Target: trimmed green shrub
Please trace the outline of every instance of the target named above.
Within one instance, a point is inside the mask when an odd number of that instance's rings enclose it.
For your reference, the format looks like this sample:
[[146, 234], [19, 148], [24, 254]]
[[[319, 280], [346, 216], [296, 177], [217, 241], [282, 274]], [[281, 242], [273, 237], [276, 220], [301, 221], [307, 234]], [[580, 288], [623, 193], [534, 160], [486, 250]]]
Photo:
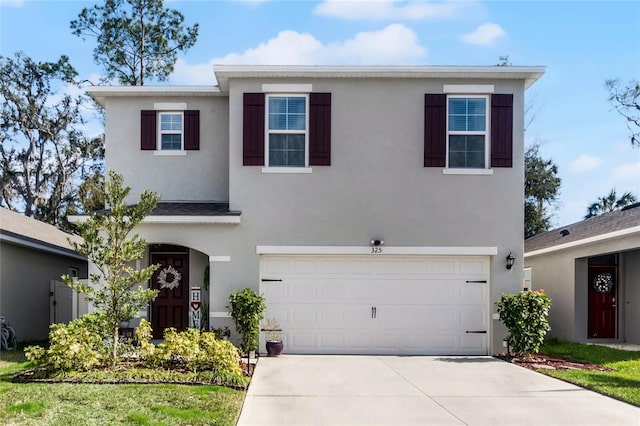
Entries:
[[551, 299], [541, 290], [539, 291], [521, 291], [515, 294], [503, 294], [496, 304], [500, 319], [510, 332], [507, 338], [508, 347], [518, 356], [527, 356], [538, 352], [546, 334], [550, 329], [547, 317], [551, 306]]
[[229, 342], [217, 339], [213, 332], [202, 332], [196, 329], [189, 329], [179, 332], [172, 328], [165, 329], [164, 341], [157, 346], [149, 343], [147, 337], [151, 335], [148, 322], [143, 321], [138, 328], [136, 336], [140, 345], [140, 354], [142, 362], [146, 365], [154, 367], [173, 368], [183, 368], [193, 372], [209, 370], [215, 371], [219, 375], [227, 377], [242, 377], [239, 352], [235, 346]]
[[241, 336], [241, 349], [246, 353], [257, 349], [258, 345], [259, 328], [260, 322], [263, 318], [263, 313], [266, 308], [264, 297], [256, 293], [249, 288], [229, 294], [230, 305], [228, 307], [230, 310], [230, 314], [234, 322], [236, 330]]
[[49, 338], [49, 347], [45, 349], [39, 346], [30, 346], [25, 349], [25, 355], [28, 360], [39, 366], [50, 366], [55, 369], [67, 371], [71, 370], [86, 371], [104, 364], [108, 354], [108, 349], [105, 345], [104, 324], [105, 316], [99, 313], [85, 315], [74, 320], [67, 324], [51, 324]]

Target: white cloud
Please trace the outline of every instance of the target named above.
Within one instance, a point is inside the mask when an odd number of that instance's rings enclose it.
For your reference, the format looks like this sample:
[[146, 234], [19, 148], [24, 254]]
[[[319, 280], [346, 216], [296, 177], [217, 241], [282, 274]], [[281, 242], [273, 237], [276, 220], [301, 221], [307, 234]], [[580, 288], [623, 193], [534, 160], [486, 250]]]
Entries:
[[351, 20], [419, 20], [431, 18], [444, 17], [452, 16], [459, 10], [470, 5], [469, 2], [444, 2], [435, 3], [424, 1], [408, 1], [386, 0], [367, 1], [359, 0], [326, 0], [314, 8], [314, 13], [318, 15], [327, 16]]
[[601, 158], [584, 154], [582, 154], [570, 164], [569, 169], [570, 172], [576, 174], [582, 173], [594, 170], [598, 168], [602, 162]]
[[631, 185], [635, 187], [629, 189], [637, 195], [640, 196], [637, 192], [640, 191], [640, 161], [636, 161], [638, 162], [627, 164], [622, 165], [615, 167], [612, 171], [612, 177], [617, 183]]
[[464, 43], [485, 46], [490, 46], [494, 45], [496, 40], [500, 37], [506, 36], [506, 32], [497, 24], [491, 23], [485, 23], [476, 29], [475, 31], [462, 36], [461, 38]]
[[301, 33], [291, 30], [283, 30], [275, 37], [241, 53], [232, 53], [220, 58], [213, 58], [206, 64], [191, 65], [181, 60], [177, 61], [171, 80], [172, 84], [213, 84], [213, 64], [290, 65], [327, 65], [346, 64], [350, 65], [401, 64], [419, 64], [424, 62], [428, 50], [421, 45], [415, 32], [401, 24], [392, 24], [378, 31], [357, 33], [352, 39], [324, 44], [309, 33]]

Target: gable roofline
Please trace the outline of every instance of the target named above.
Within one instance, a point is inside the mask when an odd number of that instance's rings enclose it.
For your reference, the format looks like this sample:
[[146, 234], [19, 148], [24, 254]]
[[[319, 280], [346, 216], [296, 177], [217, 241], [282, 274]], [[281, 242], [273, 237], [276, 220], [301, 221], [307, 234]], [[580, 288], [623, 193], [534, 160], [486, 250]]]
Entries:
[[[640, 235], [640, 202], [618, 210], [610, 212], [533, 236], [525, 240], [524, 244], [525, 250], [525, 258], [566, 249], [629, 236]], [[640, 240], [636, 246], [640, 247]]]
[[228, 90], [228, 83], [231, 78], [380, 78], [441, 78], [474, 79], [482, 78], [491, 79], [506, 79], [525, 80], [525, 89], [529, 87], [543, 75], [546, 68], [542, 66], [432, 66], [420, 65], [412, 66], [400, 65], [396, 66], [384, 65], [351, 66], [345, 65], [326, 66], [322, 65], [313, 66], [309, 65], [214, 65], [214, 73], [222, 91]]

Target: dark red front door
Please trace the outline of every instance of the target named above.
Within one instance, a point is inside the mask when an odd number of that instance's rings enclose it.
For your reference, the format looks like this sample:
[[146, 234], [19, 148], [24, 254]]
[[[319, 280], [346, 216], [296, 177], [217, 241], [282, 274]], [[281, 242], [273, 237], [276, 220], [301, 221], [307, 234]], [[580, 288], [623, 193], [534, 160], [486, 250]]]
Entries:
[[158, 296], [151, 304], [151, 323], [153, 331], [153, 338], [162, 338], [165, 329], [171, 327], [181, 330], [188, 328], [188, 309], [189, 275], [188, 254], [158, 253], [151, 253], [151, 263], [161, 265], [152, 277], [151, 288], [159, 290]]
[[616, 338], [617, 289], [618, 287], [617, 276], [617, 266], [594, 266], [589, 266], [588, 280], [589, 292], [589, 311], [588, 332], [589, 338]]

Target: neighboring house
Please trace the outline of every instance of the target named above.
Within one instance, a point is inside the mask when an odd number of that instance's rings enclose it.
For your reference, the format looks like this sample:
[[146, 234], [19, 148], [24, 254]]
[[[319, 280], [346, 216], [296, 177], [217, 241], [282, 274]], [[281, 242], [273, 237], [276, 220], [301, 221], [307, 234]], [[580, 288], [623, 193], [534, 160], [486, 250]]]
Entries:
[[67, 322], [82, 312], [82, 306], [78, 307], [77, 296], [59, 278], [67, 273], [82, 279], [87, 277], [87, 259], [75, 253], [68, 241], [68, 237], [79, 242], [79, 237], [70, 235], [50, 225], [4, 208], [0, 208], [0, 316], [4, 316], [15, 330], [19, 341], [45, 340], [48, 336], [50, 324], [56, 322]]
[[624, 342], [640, 344], [640, 202], [615, 212], [607, 213], [531, 237], [525, 241], [525, 269], [533, 289], [543, 289], [553, 299], [550, 313], [551, 335], [563, 340], [583, 342]]
[[[136, 230], [150, 244], [140, 266], [155, 262], [163, 266], [150, 282], [161, 294], [142, 315], [149, 318], [158, 338], [166, 326], [187, 327], [193, 287], [207, 303], [211, 327], [230, 324], [227, 311], [229, 293], [248, 287], [266, 296], [266, 318], [276, 318], [283, 330], [287, 353], [460, 354], [491, 354], [501, 351], [506, 331], [495, 317], [495, 302], [502, 294], [520, 290], [523, 253], [523, 151], [524, 91], [545, 72], [541, 67], [321, 66], [215, 66], [218, 87], [93, 87], [88, 91], [106, 110], [106, 168], [120, 172], [131, 189], [130, 203], [146, 188], [161, 193], [163, 202]], [[205, 267], [209, 267], [209, 292], [202, 290]], [[512, 252], [517, 266], [508, 271], [505, 258]]]

